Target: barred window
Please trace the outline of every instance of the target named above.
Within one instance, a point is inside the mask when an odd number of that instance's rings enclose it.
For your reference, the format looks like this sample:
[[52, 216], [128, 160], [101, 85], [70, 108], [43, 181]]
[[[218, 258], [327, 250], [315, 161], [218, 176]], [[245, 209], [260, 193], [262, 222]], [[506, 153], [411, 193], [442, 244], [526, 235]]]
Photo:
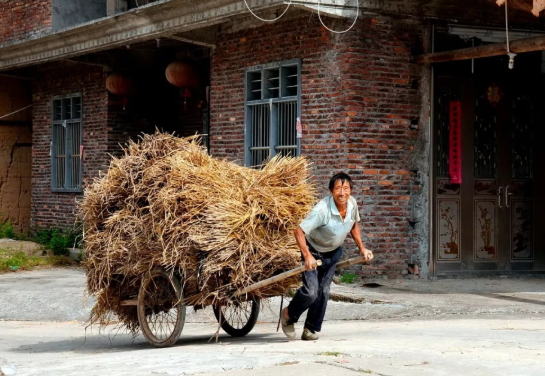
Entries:
[[297, 134], [297, 122], [300, 118], [301, 98], [301, 60], [296, 60], [289, 61], [246, 68], [245, 75], [245, 165], [250, 166], [259, 166], [277, 154], [296, 156], [300, 155], [300, 139]]
[[52, 191], [63, 192], [82, 192], [82, 99], [81, 94], [74, 94], [69, 96], [57, 97], [53, 99], [51, 158], [52, 168], [51, 185]]

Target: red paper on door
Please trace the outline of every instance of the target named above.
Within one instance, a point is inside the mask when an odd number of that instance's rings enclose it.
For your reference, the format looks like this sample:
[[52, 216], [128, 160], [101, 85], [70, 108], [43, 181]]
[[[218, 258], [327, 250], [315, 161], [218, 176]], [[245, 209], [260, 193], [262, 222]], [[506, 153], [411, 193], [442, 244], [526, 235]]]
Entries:
[[461, 136], [461, 101], [450, 101], [450, 123], [449, 146], [449, 172], [451, 184], [462, 184], [462, 173]]

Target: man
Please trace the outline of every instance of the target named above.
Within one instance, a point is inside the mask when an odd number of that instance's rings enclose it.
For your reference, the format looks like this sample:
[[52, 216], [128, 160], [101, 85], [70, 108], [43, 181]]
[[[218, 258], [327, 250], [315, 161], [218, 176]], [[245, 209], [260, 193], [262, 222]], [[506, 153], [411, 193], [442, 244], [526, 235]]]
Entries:
[[[304, 311], [308, 311], [302, 336], [302, 340], [317, 340], [324, 318], [329, 297], [329, 292], [336, 266], [342, 255], [343, 250], [342, 246], [349, 232], [358, 246], [361, 255], [367, 260], [371, 260], [373, 256], [372, 252], [366, 249], [362, 242], [360, 229], [358, 223], [360, 219], [356, 200], [351, 196], [352, 182], [350, 176], [344, 173], [340, 173], [333, 176], [329, 183], [329, 190], [331, 194], [318, 203], [295, 231], [295, 237], [302, 254], [306, 270], [303, 274], [303, 286], [298, 290], [290, 304], [281, 313], [282, 330], [288, 338], [294, 339], [296, 335], [294, 325]], [[322, 265], [316, 269], [312, 267], [316, 260], [322, 260]]]

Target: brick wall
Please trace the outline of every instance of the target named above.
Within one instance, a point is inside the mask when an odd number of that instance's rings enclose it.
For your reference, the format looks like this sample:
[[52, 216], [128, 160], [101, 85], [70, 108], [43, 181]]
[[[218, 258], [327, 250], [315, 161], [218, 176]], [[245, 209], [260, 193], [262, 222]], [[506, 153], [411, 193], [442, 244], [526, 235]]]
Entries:
[[82, 194], [70, 193], [51, 193], [51, 163], [50, 154], [52, 97], [59, 95], [64, 95], [76, 93], [83, 93], [83, 143], [84, 147], [83, 168], [83, 178], [84, 184], [97, 175], [99, 170], [104, 168], [108, 160], [107, 151], [107, 92], [105, 88], [105, 74], [102, 68], [93, 67], [69, 63], [55, 63], [41, 66], [36, 76], [40, 78], [33, 83], [33, 106], [32, 191], [31, 226], [43, 227], [72, 228], [75, 221], [75, 200]]
[[52, 19], [52, 0], [2, 0], [0, 7], [0, 45], [15, 41], [26, 39], [40, 34], [51, 29]]
[[[357, 274], [387, 274], [394, 276], [406, 273], [407, 264], [418, 246], [407, 220], [410, 216], [409, 200], [414, 188], [410, 169], [411, 153], [419, 132], [408, 129], [412, 119], [418, 119], [420, 108], [418, 82], [421, 76], [419, 68], [409, 64], [411, 50], [421, 32], [420, 25], [394, 23], [386, 19], [364, 19], [359, 21], [355, 29], [346, 34], [336, 35], [324, 29], [316, 18], [306, 17], [239, 31], [221, 33], [212, 58], [211, 93], [211, 151], [214, 156], [228, 158], [242, 162], [244, 155], [244, 67], [302, 57], [302, 118], [303, 128], [302, 153], [310, 158], [314, 165], [313, 173], [323, 194], [327, 193], [327, 183], [332, 174], [344, 170], [354, 176], [355, 186], [353, 193], [360, 205], [365, 244], [375, 252], [377, 260], [372, 269], [357, 267]], [[327, 20], [340, 29], [344, 27], [344, 22]]]
[[83, 170], [84, 186], [109, 165], [110, 155], [121, 155], [120, 145], [124, 145], [131, 139], [135, 140], [143, 133], [153, 133], [156, 127], [183, 135], [192, 135], [202, 125], [201, 102], [197, 97], [189, 100], [185, 111], [178, 90], [174, 88], [170, 91], [149, 90], [125, 100], [121, 97], [108, 93], [105, 87], [106, 73], [101, 68], [71, 63], [52, 63], [40, 67], [36, 75], [38, 78], [33, 85], [32, 214], [31, 225], [39, 227], [71, 228], [75, 222], [76, 199], [81, 198], [81, 193], [63, 193], [51, 192], [51, 163], [50, 154], [52, 97], [76, 93], [83, 93], [83, 143], [84, 147]]

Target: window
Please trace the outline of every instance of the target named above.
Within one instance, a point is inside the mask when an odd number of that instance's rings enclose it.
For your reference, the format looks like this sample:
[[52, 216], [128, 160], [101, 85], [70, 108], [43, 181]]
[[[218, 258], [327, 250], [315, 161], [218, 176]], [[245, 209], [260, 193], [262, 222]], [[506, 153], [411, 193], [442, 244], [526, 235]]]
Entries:
[[301, 60], [296, 60], [246, 68], [245, 74], [245, 165], [250, 166], [260, 166], [270, 157], [280, 154], [284, 156], [298, 156], [300, 152], [300, 140], [297, 134], [297, 122], [300, 117], [301, 99]]
[[76, 94], [62, 97], [55, 97], [53, 100], [53, 115], [51, 152], [52, 172], [51, 187], [53, 191], [72, 192], [82, 192], [82, 186], [82, 98], [80, 94]]

